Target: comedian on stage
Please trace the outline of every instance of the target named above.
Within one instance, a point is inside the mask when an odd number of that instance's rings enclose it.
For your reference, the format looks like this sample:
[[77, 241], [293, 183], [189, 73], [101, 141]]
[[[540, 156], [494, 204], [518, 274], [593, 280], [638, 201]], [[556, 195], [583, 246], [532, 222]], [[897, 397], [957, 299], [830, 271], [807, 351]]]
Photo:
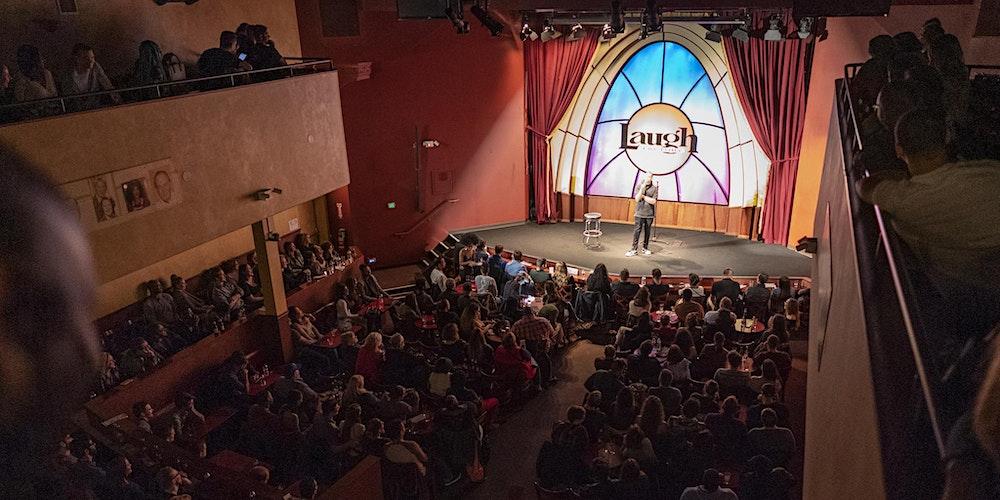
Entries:
[[642, 182], [638, 188], [635, 197], [636, 201], [635, 218], [635, 225], [631, 249], [624, 255], [629, 256], [637, 255], [640, 233], [643, 233], [643, 248], [642, 253], [650, 256], [649, 243], [651, 228], [655, 218], [655, 205], [658, 194], [658, 184], [653, 181], [653, 174], [647, 173], [643, 178]]

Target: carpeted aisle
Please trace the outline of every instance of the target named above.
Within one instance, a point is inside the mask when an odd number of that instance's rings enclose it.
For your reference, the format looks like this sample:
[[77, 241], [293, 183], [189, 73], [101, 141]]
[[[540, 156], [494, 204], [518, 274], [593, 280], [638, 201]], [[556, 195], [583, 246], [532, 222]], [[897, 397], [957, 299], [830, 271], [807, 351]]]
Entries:
[[592, 269], [597, 263], [604, 262], [613, 274], [624, 268], [629, 268], [633, 275], [648, 274], [652, 268], [659, 267], [666, 276], [685, 275], [691, 272], [706, 276], [721, 275], [724, 268], [731, 267], [737, 276], [751, 276], [763, 272], [776, 276], [806, 277], [810, 275], [811, 263], [809, 258], [785, 247], [777, 245], [768, 245], [743, 238], [711, 232], [664, 228], [655, 228], [656, 240], [650, 242], [651, 256], [624, 257], [631, 245], [633, 226], [629, 224], [603, 223], [599, 248], [586, 248], [583, 243], [583, 223], [536, 224], [528, 223], [521, 225], [474, 232], [490, 245], [501, 244], [509, 251], [520, 250], [529, 255], [560, 261]]

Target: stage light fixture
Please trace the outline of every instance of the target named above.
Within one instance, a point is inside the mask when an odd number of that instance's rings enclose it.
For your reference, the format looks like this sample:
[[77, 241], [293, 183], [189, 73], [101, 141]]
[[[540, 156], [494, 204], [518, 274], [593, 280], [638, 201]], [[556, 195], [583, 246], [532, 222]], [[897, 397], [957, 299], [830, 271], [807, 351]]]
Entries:
[[767, 30], [764, 34], [763, 39], [767, 41], [779, 41], [783, 39], [781, 23], [779, 16], [775, 14], [768, 19], [769, 26]]
[[716, 31], [714, 27], [707, 30], [705, 35], [705, 39], [719, 44], [722, 40], [722, 35], [720, 32]]
[[815, 20], [811, 17], [804, 17], [799, 20], [798, 24], [798, 28], [796, 33], [799, 39], [804, 39], [809, 38], [812, 34], [812, 27]]
[[614, 38], [616, 34], [614, 30], [610, 24], [607, 23], [602, 26], [601, 37], [602, 41], [608, 41]]
[[527, 16], [523, 16], [522, 27], [519, 36], [522, 41], [533, 40], [538, 40], [538, 34], [530, 27]]
[[578, 23], [573, 26], [569, 35], [567, 35], [567, 41], [578, 41], [584, 38], [585, 34], [585, 31], [582, 24]]
[[470, 29], [469, 23], [464, 20], [464, 16], [461, 1], [459, 0], [457, 10], [453, 9], [450, 1], [448, 6], [445, 10], [445, 15], [452, 23], [458, 34], [464, 34], [469, 33]]
[[480, 21], [483, 26], [487, 28], [493, 37], [500, 37], [505, 30], [505, 25], [488, 14], [488, 2], [484, 2], [482, 6], [477, 3], [470, 8], [470, 12]]
[[623, 33], [625, 30], [625, 15], [623, 10], [622, 10], [620, 1], [616, 0], [611, 3], [611, 15], [609, 25], [615, 33]]
[[642, 16], [642, 22], [645, 26], [648, 33], [660, 32], [663, 26], [661, 14], [655, 0], [647, 0], [645, 9]]
[[562, 36], [562, 33], [557, 30], [552, 26], [550, 21], [546, 19], [544, 27], [540, 36], [542, 42], [547, 42], [553, 40]]
[[749, 42], [749, 34], [747, 30], [745, 25], [739, 25], [732, 31], [731, 37], [739, 41], [744, 42]]

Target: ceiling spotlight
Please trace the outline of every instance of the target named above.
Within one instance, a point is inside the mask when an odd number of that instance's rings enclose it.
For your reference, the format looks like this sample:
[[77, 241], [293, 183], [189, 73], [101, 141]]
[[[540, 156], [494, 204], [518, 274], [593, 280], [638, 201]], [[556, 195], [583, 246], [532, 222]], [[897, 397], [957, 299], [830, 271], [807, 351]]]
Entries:
[[487, 28], [493, 37], [499, 37], [506, 30], [503, 24], [488, 14], [488, 2], [481, 6], [477, 3], [470, 7], [470, 12], [481, 22], [483, 26]]
[[546, 20], [543, 30], [540, 36], [542, 42], [547, 42], [555, 39], [563, 35], [552, 26], [550, 21]]
[[525, 21], [520, 32], [520, 38], [522, 41], [531, 40], [537, 40], [539, 36], [530, 26], [526, 20]]
[[621, 4], [619, 0], [614, 0], [611, 5], [611, 15], [609, 24], [615, 33], [623, 33], [625, 30], [625, 14], [621, 7]]
[[610, 24], [607, 23], [602, 26], [601, 36], [602, 40], [607, 41], [615, 37], [616, 33]]
[[779, 16], [775, 14], [768, 19], [769, 26], [763, 37], [767, 41], [779, 41], [784, 38], [782, 34], [781, 23]]
[[657, 6], [655, 0], [647, 0], [645, 9], [642, 15], [642, 23], [645, 27], [648, 33], [658, 32], [662, 30], [662, 20], [659, 8]]
[[749, 42], [749, 33], [747, 30], [746, 25], [738, 25], [733, 31], [731, 35], [732, 38], [742, 42]]
[[798, 21], [798, 28], [796, 33], [799, 39], [805, 39], [812, 35], [812, 27], [815, 20], [811, 17], [804, 17]]
[[458, 34], [465, 34], [469, 32], [470, 28], [469, 24], [464, 18], [461, 2], [460, 1], [458, 10], [453, 9], [449, 2], [448, 6], [445, 10], [445, 14], [454, 26]]
[[722, 40], [722, 34], [713, 28], [708, 30], [705, 35], [705, 39], [719, 44]]
[[567, 41], [578, 41], [585, 37], [585, 30], [581, 24], [577, 23], [577, 24], [573, 26], [569, 35], [567, 35]]

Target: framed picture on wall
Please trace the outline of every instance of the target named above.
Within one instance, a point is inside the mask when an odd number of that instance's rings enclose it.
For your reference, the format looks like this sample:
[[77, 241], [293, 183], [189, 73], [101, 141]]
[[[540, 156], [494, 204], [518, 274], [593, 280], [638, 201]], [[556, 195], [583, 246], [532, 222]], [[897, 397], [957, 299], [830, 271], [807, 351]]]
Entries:
[[146, 189], [145, 178], [137, 178], [125, 182], [121, 185], [122, 195], [125, 200], [126, 207], [129, 213], [141, 210], [149, 207], [151, 203]]

